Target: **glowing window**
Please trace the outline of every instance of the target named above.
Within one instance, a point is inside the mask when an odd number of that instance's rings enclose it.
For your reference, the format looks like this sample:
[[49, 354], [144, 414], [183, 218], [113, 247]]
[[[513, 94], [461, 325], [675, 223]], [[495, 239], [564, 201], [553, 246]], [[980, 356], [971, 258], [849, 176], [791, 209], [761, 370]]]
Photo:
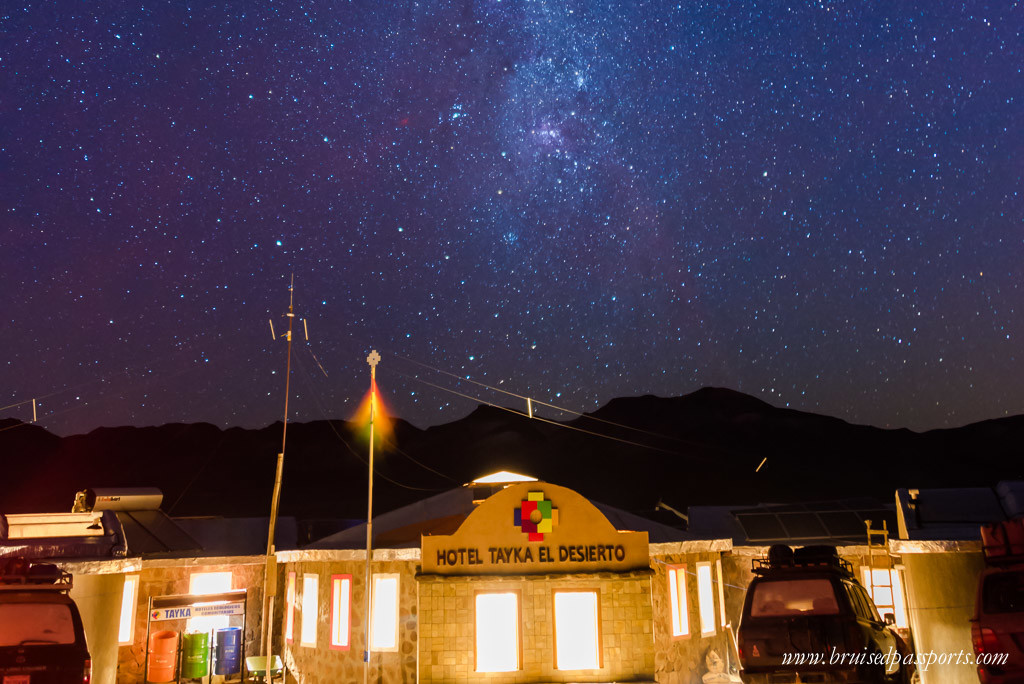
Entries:
[[304, 646], [316, 646], [316, 629], [318, 614], [318, 576], [314, 574], [303, 574], [301, 613], [301, 626], [300, 643]]
[[337, 650], [348, 650], [350, 645], [351, 575], [332, 575], [331, 622], [331, 633], [330, 648]]
[[373, 574], [373, 588], [371, 600], [371, 651], [397, 651], [399, 575], [395, 574]]
[[296, 572], [289, 572], [287, 576], [286, 590], [285, 625], [285, 638], [288, 643], [293, 643], [294, 635], [294, 614], [296, 590]]
[[[232, 572], [195, 573], [190, 576], [189, 593], [195, 595], [212, 594], [230, 591], [232, 582]], [[229, 626], [230, 616], [208, 616], [189, 618], [186, 624], [186, 632], [208, 632]]]
[[135, 615], [139, 580], [139, 575], [127, 575], [124, 579], [118, 637], [119, 644], [133, 644], [134, 636]]
[[898, 569], [871, 569], [866, 566], [861, 566], [861, 573], [862, 583], [879, 612], [883, 616], [887, 613], [894, 614], [896, 627], [905, 628], [909, 626], [907, 616], [901, 574]]
[[685, 577], [686, 573], [685, 566], [670, 566], [668, 570], [668, 577], [671, 611], [672, 637], [682, 637], [689, 635], [689, 620]]
[[518, 596], [514, 591], [504, 593], [476, 594], [476, 672], [507, 672], [519, 670], [519, 629]]
[[556, 669], [563, 670], [599, 669], [600, 665], [598, 595], [596, 591], [584, 592], [554, 592], [555, 628], [555, 645]]
[[714, 601], [714, 592], [711, 566], [711, 562], [699, 562], [697, 568], [698, 607], [702, 636], [710, 636], [716, 633]]

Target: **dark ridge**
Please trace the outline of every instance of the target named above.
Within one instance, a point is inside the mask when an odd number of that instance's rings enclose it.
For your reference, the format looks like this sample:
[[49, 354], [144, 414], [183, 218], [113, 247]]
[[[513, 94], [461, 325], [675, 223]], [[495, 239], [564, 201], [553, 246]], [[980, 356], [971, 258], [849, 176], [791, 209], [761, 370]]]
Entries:
[[[616, 398], [595, 411], [564, 422], [550, 422], [551, 409], [535, 406], [537, 421], [518, 410], [483, 405], [461, 420], [423, 430], [396, 418], [392, 433], [376, 450], [375, 511], [385, 512], [498, 470], [514, 470], [573, 488], [600, 502], [648, 515], [660, 500], [679, 510], [695, 504], [736, 504], [872, 496], [888, 501], [897, 487], [985, 486], [1003, 479], [1023, 479], [1024, 416], [996, 419], [956, 428], [919, 433], [854, 425], [835, 418], [775, 407], [758, 399], [724, 388], [705, 388], [686, 396], [665, 398], [650, 396]], [[282, 432], [280, 422], [258, 430], [224, 429], [205, 423], [136, 427], [99, 428], [87, 434], [60, 438], [37, 426], [9, 419], [0, 421], [0, 513], [69, 511], [76, 491], [88, 487], [155, 486], [164, 490], [164, 509], [172, 515], [267, 515]], [[289, 423], [280, 514], [311, 520], [364, 517], [365, 513], [367, 436], [346, 420]]]

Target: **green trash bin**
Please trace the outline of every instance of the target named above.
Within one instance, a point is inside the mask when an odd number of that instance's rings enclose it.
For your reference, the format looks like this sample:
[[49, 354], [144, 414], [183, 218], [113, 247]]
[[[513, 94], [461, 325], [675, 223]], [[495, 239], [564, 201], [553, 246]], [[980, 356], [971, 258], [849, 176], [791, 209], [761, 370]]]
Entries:
[[209, 634], [205, 632], [183, 634], [181, 674], [182, 678], [201, 678], [207, 676], [209, 668]]

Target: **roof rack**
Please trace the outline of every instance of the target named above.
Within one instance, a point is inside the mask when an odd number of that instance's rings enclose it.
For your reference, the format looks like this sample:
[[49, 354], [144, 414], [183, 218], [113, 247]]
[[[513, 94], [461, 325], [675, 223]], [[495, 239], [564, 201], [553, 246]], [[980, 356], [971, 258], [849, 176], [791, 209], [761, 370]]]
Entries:
[[767, 558], [756, 558], [752, 560], [752, 570], [754, 574], [763, 575], [772, 572], [791, 570], [824, 569], [838, 570], [853, 577], [853, 568], [852, 564], [839, 556], [835, 547], [828, 545], [816, 545], [801, 547], [794, 550], [788, 546], [779, 544], [770, 547]]
[[48, 563], [35, 563], [23, 558], [12, 558], [4, 560], [0, 558], [0, 591], [24, 591], [28, 590], [69, 591], [73, 585], [73, 579], [71, 574], [60, 569], [57, 565]]

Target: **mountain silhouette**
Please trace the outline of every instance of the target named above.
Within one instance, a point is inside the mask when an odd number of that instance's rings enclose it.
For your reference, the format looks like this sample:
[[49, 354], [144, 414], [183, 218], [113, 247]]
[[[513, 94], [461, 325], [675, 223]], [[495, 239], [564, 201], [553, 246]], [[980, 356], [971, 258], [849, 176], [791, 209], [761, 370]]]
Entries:
[[[570, 487], [595, 500], [651, 517], [659, 500], [681, 511], [690, 505], [759, 503], [869, 496], [889, 501], [897, 487], [987, 486], [1004, 479], [1024, 479], [1024, 416], [1002, 418], [955, 428], [919, 433], [851, 424], [836, 418], [774, 407], [758, 399], [729, 389], [705, 388], [686, 396], [667, 398], [644, 396], [615, 399], [593, 412], [564, 422], [545, 417], [542, 405], [532, 419], [517, 410], [483, 404], [463, 419], [425, 429], [395, 419], [393, 435], [375, 451], [375, 512], [382, 513], [498, 470], [511, 470]], [[100, 428], [85, 434], [60, 438], [39, 427], [9, 419], [0, 422], [0, 455], [4, 474], [0, 481], [0, 513], [69, 511], [76, 491], [89, 487], [159, 487], [164, 493], [163, 509], [171, 515], [268, 516], [282, 424], [254, 430], [199, 424]], [[366, 516], [366, 438], [348, 421], [289, 423], [280, 513], [302, 519], [358, 519]]]

